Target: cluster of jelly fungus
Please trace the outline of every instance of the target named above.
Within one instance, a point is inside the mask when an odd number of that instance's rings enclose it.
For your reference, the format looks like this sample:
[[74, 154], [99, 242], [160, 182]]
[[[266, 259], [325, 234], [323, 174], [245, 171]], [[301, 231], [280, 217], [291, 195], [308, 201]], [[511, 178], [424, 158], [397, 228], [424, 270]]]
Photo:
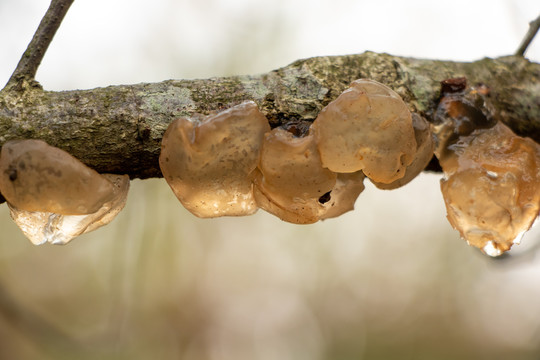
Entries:
[[441, 181], [441, 188], [447, 210], [447, 216], [451, 224], [469, 244], [479, 248], [489, 256], [498, 256], [510, 249], [513, 244], [519, 243], [521, 237], [532, 225], [540, 212], [540, 146], [531, 139], [519, 137], [503, 124], [483, 117], [481, 111], [472, 110], [470, 102], [452, 95], [441, 101], [439, 108], [446, 107], [446, 120], [437, 128], [438, 144], [435, 152], [446, 176]]
[[254, 102], [248, 101], [219, 113], [205, 117], [198, 125], [184, 118], [177, 119], [171, 123], [163, 137], [159, 164], [165, 179], [185, 208], [198, 217], [207, 218], [223, 216], [237, 216], [253, 214], [258, 208], [253, 195], [253, 180], [259, 159], [259, 155], [264, 133], [271, 131], [267, 119], [258, 109]]
[[419, 148], [416, 142], [411, 114], [406, 105], [399, 95], [384, 85], [372, 80], [361, 79], [353, 82], [350, 87], [321, 111], [311, 127], [320, 153], [323, 166], [334, 172], [341, 173], [352, 173], [362, 170], [372, 181], [383, 184], [390, 184], [405, 176], [406, 169], [414, 160]]
[[362, 172], [347, 174], [342, 178], [337, 174], [322, 166], [321, 161], [313, 135], [308, 135], [304, 137], [296, 137], [290, 132], [277, 127], [265, 135], [257, 174], [255, 180], [255, 196], [258, 206], [285, 221], [298, 224], [309, 224], [325, 218], [334, 217], [352, 209], [356, 199], [364, 188], [363, 183], [364, 176]]
[[36, 245], [48, 242], [55, 244], [64, 244], [81, 234], [94, 230], [112, 221], [125, 205], [129, 186], [129, 177], [125, 175], [99, 174], [63, 150], [50, 146], [42, 140], [18, 140], [6, 142], [2, 147], [0, 158], [0, 187], [11, 211], [11, 216], [27, 237]]

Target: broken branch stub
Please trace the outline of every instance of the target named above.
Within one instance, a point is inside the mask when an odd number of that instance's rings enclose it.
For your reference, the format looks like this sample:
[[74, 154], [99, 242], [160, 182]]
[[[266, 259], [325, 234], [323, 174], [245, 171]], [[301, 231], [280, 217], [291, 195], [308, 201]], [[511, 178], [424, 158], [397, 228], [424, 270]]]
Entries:
[[264, 133], [271, 130], [266, 118], [258, 109], [254, 102], [248, 101], [216, 114], [207, 116], [198, 124], [183, 118], [178, 119], [171, 123], [163, 137], [159, 161], [164, 177], [183, 206], [198, 217], [238, 216], [252, 214], [258, 209], [253, 196], [253, 176], [259, 160], [259, 155]]

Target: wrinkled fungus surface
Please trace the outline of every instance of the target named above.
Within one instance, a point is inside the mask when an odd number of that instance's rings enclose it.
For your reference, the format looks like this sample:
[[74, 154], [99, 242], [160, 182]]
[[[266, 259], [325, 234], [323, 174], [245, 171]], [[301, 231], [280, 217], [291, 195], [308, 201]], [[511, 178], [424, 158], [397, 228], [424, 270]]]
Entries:
[[110, 200], [102, 204], [100, 208], [95, 212], [83, 215], [66, 215], [44, 211], [29, 211], [20, 209], [8, 202], [8, 205], [13, 219], [25, 235], [33, 244], [38, 245], [48, 242], [54, 244], [65, 244], [80, 235], [94, 230], [111, 222], [122, 209], [125, 205], [129, 188], [129, 177], [126, 175], [103, 174], [103, 178], [111, 184], [113, 189], [113, 195]]
[[490, 128], [477, 129], [464, 136], [460, 136], [444, 148], [436, 150], [446, 178], [441, 181], [441, 188], [445, 202], [450, 223], [468, 243], [481, 249], [488, 255], [497, 256], [510, 249], [513, 244], [518, 242], [522, 234], [532, 226], [540, 211], [540, 146], [530, 139], [517, 136], [501, 122]]
[[319, 220], [319, 204], [318, 199], [326, 193], [331, 191], [336, 181], [336, 174], [322, 167], [319, 154], [313, 136], [309, 135], [298, 139], [291, 133], [283, 129], [276, 128], [265, 135], [259, 165], [260, 175], [256, 179], [256, 186], [257, 202], [260, 207], [284, 220], [295, 223], [311, 223]]
[[403, 177], [388, 184], [376, 182], [372, 182], [380, 189], [389, 190], [401, 187], [405, 185], [415, 178], [420, 173], [425, 169], [433, 156], [434, 150], [434, 144], [433, 137], [430, 125], [424, 118], [417, 114], [413, 113], [412, 116], [415, 138], [417, 146], [413, 161], [406, 169]]
[[93, 213], [99, 210], [104, 203], [112, 200], [114, 196], [113, 184], [106, 179], [63, 150], [53, 147], [40, 140], [18, 140], [6, 142], [2, 147], [0, 158], [0, 188], [8, 203], [18, 209], [33, 212], [49, 212], [64, 215], [80, 215]]
[[289, 131], [277, 128], [266, 134], [262, 149], [259, 170], [255, 179], [255, 195], [258, 206], [286, 221], [299, 224], [310, 224], [322, 219], [336, 216], [353, 209], [355, 200], [363, 189], [363, 182], [364, 176], [361, 172], [353, 174], [337, 174], [323, 167], [321, 161], [314, 138], [311, 134], [301, 138], [294, 137]]
[[268, 121], [258, 109], [255, 102], [246, 102], [214, 115], [206, 116], [198, 125], [183, 117], [171, 123], [164, 135], [159, 162], [163, 175], [177, 197], [188, 210], [199, 217], [237, 216], [253, 214], [257, 209], [253, 194], [253, 177], [259, 158], [260, 149], [264, 133], [270, 131]]
[[361, 170], [373, 181], [386, 184], [391, 183], [404, 176], [406, 168], [412, 163], [417, 151], [417, 146], [410, 112], [405, 104], [398, 94], [384, 85], [374, 81], [362, 79], [353, 82], [349, 88], [322, 110], [312, 125], [312, 130], [317, 142], [323, 166], [335, 172], [344, 173], [351, 173]]

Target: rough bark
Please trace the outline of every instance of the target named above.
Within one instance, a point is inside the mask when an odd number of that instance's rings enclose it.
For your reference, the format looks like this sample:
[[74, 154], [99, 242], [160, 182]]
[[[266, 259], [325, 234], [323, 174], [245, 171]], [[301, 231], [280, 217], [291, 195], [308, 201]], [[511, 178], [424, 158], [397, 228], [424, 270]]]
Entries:
[[414, 59], [367, 52], [357, 55], [312, 58], [297, 61], [283, 68], [264, 74], [252, 76], [237, 76], [196, 80], [171, 80], [158, 83], [115, 86], [85, 90], [55, 92], [42, 90], [40, 85], [32, 81], [7, 87], [0, 92], [0, 144], [12, 139], [37, 138], [66, 150], [99, 172], [129, 174], [131, 178], [161, 177], [158, 161], [161, 138], [169, 123], [175, 118], [225, 109], [246, 100], [255, 101], [274, 127], [292, 122], [306, 125], [313, 121], [321, 109], [340, 94], [356, 78], [369, 78], [388, 85], [401, 95], [412, 111], [418, 112], [431, 121], [440, 93], [440, 81], [448, 78], [465, 76], [471, 85], [481, 83], [489, 86], [491, 100], [501, 120], [519, 134], [530, 137], [540, 144], [540, 65], [519, 56], [511, 56], [494, 59], [484, 59], [470, 63]]

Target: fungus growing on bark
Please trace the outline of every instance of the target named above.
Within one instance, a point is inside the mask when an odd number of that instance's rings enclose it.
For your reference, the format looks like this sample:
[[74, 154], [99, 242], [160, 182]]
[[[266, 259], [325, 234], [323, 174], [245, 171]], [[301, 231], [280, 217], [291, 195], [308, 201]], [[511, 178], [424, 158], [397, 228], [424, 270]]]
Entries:
[[447, 217], [452, 225], [470, 245], [477, 247], [490, 256], [497, 256], [510, 249], [512, 245], [519, 242], [522, 234], [530, 228], [540, 213], [540, 146], [530, 139], [517, 136], [501, 122], [491, 128], [475, 130], [468, 135], [459, 137], [457, 141], [449, 145], [446, 149], [437, 151], [446, 178], [440, 183], [447, 210]]
[[2, 147], [0, 158], [0, 188], [4, 197], [13, 206], [19, 209], [29, 211], [39, 211], [67, 215], [80, 215], [93, 213], [99, 210], [104, 203], [112, 200], [114, 196], [114, 191], [112, 183], [66, 152], [50, 145], [40, 140], [16, 140], [6, 142]]
[[386, 184], [391, 183], [404, 176], [406, 167], [410, 165], [414, 159], [417, 147], [410, 111], [398, 94], [384, 85], [372, 80], [361, 79], [353, 82], [349, 88], [322, 110], [312, 125], [312, 130], [316, 139], [323, 166], [335, 172], [342, 173], [351, 173], [361, 170], [373, 181]]
[[80, 234], [91, 231], [110, 222], [125, 205], [129, 184], [129, 177], [109, 174], [100, 175], [63, 150], [53, 147], [40, 140], [18, 140], [5, 143], [0, 154], [0, 187], [6, 198], [13, 219], [29, 239], [37, 245], [48, 241], [55, 244], [65, 244]]
[[341, 180], [339, 175], [323, 167], [320, 158], [315, 141], [312, 135], [299, 138], [284, 129], [276, 128], [265, 135], [259, 165], [259, 171], [255, 179], [255, 196], [258, 206], [288, 222], [303, 224], [313, 223], [321, 219], [337, 216], [352, 209], [356, 198], [363, 189], [363, 174], [345, 174]]
[[178, 119], [171, 123], [163, 137], [159, 162], [163, 175], [177, 197], [188, 210], [198, 217], [238, 216], [253, 214], [257, 209], [253, 194], [253, 177], [259, 158], [260, 149], [264, 133], [271, 131], [268, 122], [254, 102], [248, 101], [217, 114], [208, 116], [196, 124], [184, 118]]
[[443, 95], [437, 109], [435, 118], [438, 125], [433, 128], [438, 140], [435, 153], [443, 169], [445, 177], [440, 183], [447, 210], [447, 217], [452, 225], [469, 244], [479, 248], [488, 255], [497, 256], [510, 249], [532, 225], [540, 213], [540, 146], [530, 139], [517, 136], [505, 125], [496, 121], [496, 116], [488, 101], [489, 88], [484, 87], [465, 89], [465, 81], [461, 79], [462, 86], [444, 92], [445, 87], [443, 83]]
[[434, 147], [433, 136], [430, 125], [424, 118], [414, 112], [412, 115], [412, 120], [417, 147], [412, 163], [407, 166], [403, 177], [388, 184], [372, 181], [380, 189], [389, 190], [401, 187], [405, 185], [415, 178], [418, 174], [424, 170], [433, 156], [434, 152]]
[[30, 211], [19, 209], [8, 203], [12, 217], [22, 231], [33, 244], [38, 245], [47, 242], [54, 244], [65, 244], [80, 235], [94, 230], [111, 222], [123, 208], [126, 202], [129, 186], [129, 177], [126, 175], [103, 174], [102, 176], [113, 184], [113, 191], [114, 195], [112, 199], [104, 203], [96, 212], [84, 215], [66, 215], [42, 211]]

